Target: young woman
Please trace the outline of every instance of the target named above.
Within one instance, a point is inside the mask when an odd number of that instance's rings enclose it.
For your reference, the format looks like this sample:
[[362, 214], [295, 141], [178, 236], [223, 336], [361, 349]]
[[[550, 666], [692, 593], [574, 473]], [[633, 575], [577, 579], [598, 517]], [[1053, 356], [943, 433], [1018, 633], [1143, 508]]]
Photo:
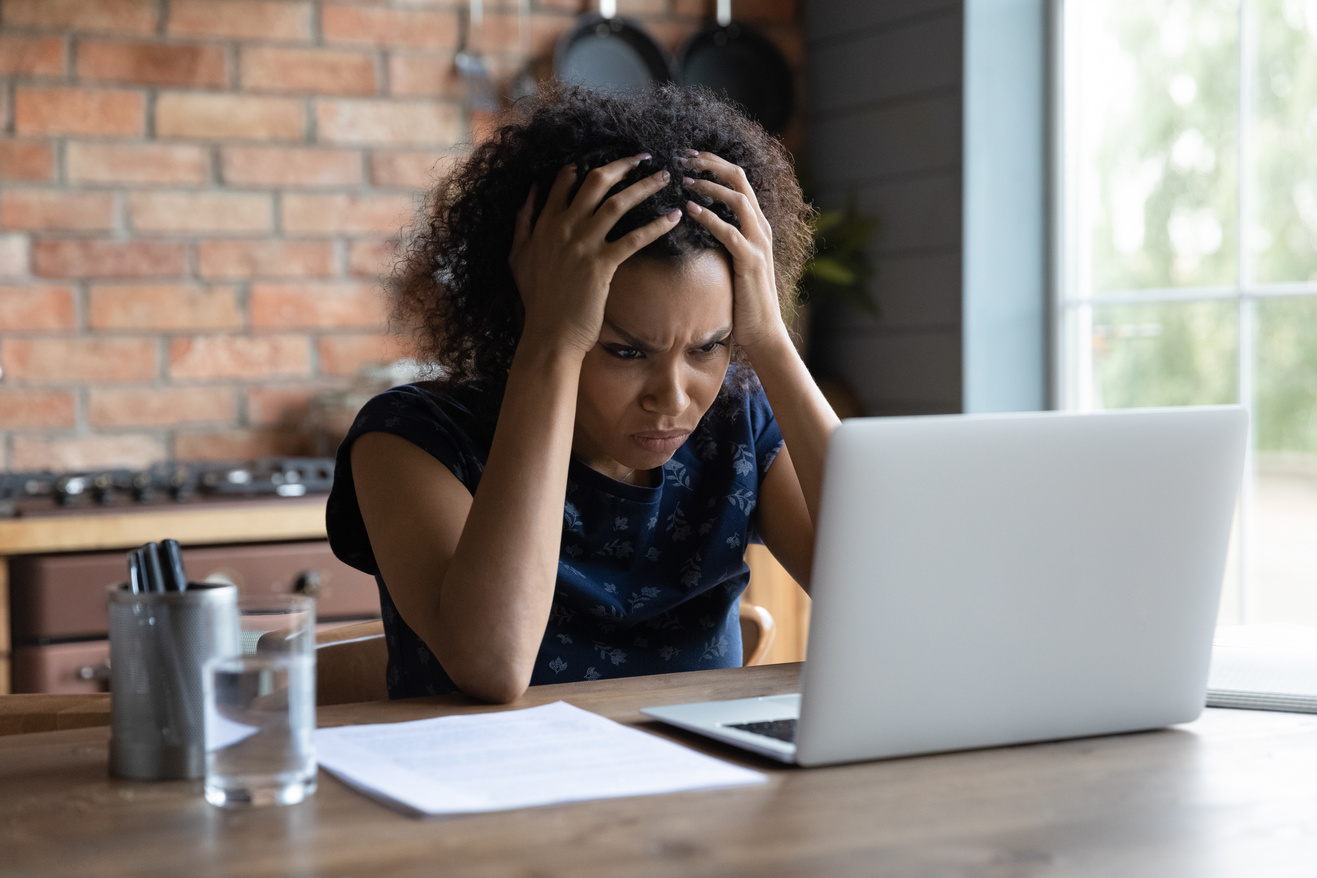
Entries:
[[808, 580], [826, 440], [838, 422], [792, 346], [784, 318], [810, 244], [805, 207], [786, 152], [757, 126], [705, 92], [665, 87], [647, 94], [614, 97], [554, 87], [516, 106], [497, 132], [439, 185], [395, 278], [399, 314], [415, 326], [423, 355], [443, 367], [443, 380], [392, 389], [367, 403], [341, 447], [327, 516], [331, 543], [340, 559], [377, 576], [389, 651], [388, 687], [392, 698], [458, 691], [506, 703], [534, 684], [740, 665], [737, 601], [749, 577], [742, 558], [747, 541], [760, 538], [800, 583]]

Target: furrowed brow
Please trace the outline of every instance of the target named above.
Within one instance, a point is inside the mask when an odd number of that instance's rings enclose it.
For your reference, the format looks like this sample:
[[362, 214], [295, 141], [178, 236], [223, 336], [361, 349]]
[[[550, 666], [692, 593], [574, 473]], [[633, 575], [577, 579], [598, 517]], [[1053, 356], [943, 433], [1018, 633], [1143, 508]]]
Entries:
[[645, 353], [654, 353], [660, 351], [662, 347], [639, 338], [624, 330], [606, 317], [603, 322], [605, 327], [622, 339], [625, 344]]

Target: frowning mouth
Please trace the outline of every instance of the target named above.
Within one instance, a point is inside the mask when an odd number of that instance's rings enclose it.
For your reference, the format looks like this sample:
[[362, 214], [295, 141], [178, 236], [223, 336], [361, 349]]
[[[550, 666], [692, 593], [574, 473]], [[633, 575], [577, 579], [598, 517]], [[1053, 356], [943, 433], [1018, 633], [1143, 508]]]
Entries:
[[690, 434], [690, 430], [668, 430], [664, 431], [646, 431], [632, 434], [631, 439], [644, 450], [659, 454], [672, 454], [685, 443]]

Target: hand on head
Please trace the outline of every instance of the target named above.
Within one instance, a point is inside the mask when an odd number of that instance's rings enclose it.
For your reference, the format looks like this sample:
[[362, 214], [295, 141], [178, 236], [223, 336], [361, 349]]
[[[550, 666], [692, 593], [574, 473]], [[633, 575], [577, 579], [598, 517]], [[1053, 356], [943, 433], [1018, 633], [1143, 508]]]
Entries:
[[668, 184], [670, 176], [666, 169], [643, 179], [605, 199], [606, 194], [630, 172], [650, 157], [644, 153], [608, 163], [589, 172], [574, 197], [568, 200], [576, 175], [575, 166], [565, 166], [557, 175], [539, 217], [531, 224], [536, 193], [533, 187], [517, 216], [509, 262], [526, 312], [523, 338], [554, 339], [584, 355], [598, 340], [610, 285], [617, 266], [674, 227], [682, 214], [675, 210], [611, 242], [606, 235], [623, 215]]
[[[556, 176], [539, 217], [533, 220], [537, 191], [533, 185], [517, 217], [509, 262], [526, 312], [523, 339], [554, 340], [582, 353], [589, 351], [599, 339], [609, 289], [617, 266], [675, 228], [682, 214], [676, 209], [609, 242], [609, 233], [623, 216], [667, 186], [671, 175], [663, 169], [609, 195], [625, 178], [651, 158], [646, 152], [599, 166], [587, 173], [574, 197], [570, 194], [578, 172], [573, 164], [565, 167]], [[693, 200], [687, 201], [687, 214], [721, 243], [732, 257], [735, 299], [735, 339], [747, 350], [786, 331], [778, 305], [774, 273], [771, 228], [742, 169], [713, 154], [692, 150], [679, 161], [686, 170], [703, 173], [714, 179], [683, 178], [682, 185], [689, 195], [724, 205], [736, 221], [731, 223]]]

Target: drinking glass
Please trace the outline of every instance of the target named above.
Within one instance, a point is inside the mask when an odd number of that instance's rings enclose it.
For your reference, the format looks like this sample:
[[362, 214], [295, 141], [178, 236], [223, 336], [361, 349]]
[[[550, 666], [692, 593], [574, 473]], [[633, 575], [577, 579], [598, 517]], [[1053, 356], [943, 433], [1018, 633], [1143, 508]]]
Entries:
[[240, 596], [238, 606], [242, 653], [210, 660], [206, 670], [206, 800], [223, 808], [298, 803], [316, 790], [316, 767], [314, 749], [315, 705], [314, 598], [297, 595]]

